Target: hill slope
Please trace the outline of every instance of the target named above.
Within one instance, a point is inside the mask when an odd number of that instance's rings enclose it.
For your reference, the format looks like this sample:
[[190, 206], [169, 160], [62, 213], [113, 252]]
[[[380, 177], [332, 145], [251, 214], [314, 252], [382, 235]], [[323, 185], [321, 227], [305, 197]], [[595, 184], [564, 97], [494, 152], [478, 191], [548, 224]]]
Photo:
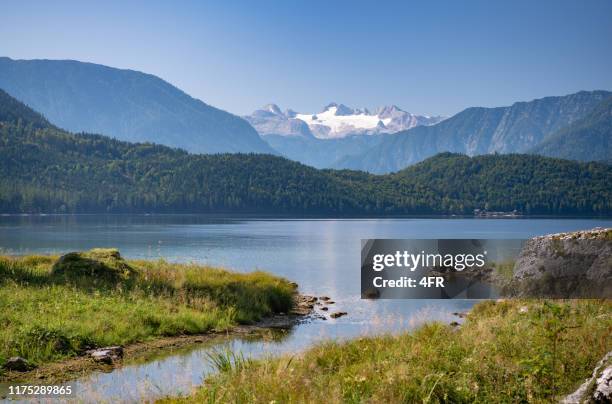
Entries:
[[243, 154], [193, 155], [180, 150], [152, 144], [134, 144], [96, 135], [73, 135], [46, 123], [41, 128], [39, 115], [0, 91], [0, 111], [10, 109], [12, 119], [0, 123], [0, 213], [42, 212], [239, 212], [346, 215], [423, 214], [457, 213], [470, 214], [474, 208], [497, 210], [517, 210], [528, 213], [581, 214], [612, 214], [612, 165], [592, 163], [587, 164], [529, 155], [497, 155], [470, 157], [448, 153], [436, 156], [398, 173], [378, 176], [356, 171], [319, 170], [282, 158], [269, 155]]
[[548, 97], [528, 102], [520, 102], [508, 107], [488, 108], [469, 108], [433, 126], [421, 126], [399, 133], [386, 135], [379, 145], [359, 155], [346, 157], [334, 166], [339, 168], [360, 169], [376, 173], [384, 173], [398, 170], [441, 152], [454, 152], [475, 155], [494, 153], [523, 153], [529, 151], [548, 136], [564, 127], [585, 117], [603, 100], [612, 95], [606, 91], [585, 91], [561, 97]]
[[241, 118], [208, 105], [191, 97], [175, 87], [155, 76], [131, 70], [123, 70], [95, 64], [66, 60], [14, 60], [0, 56], [0, 87], [16, 98], [42, 113], [55, 124], [72, 132], [82, 132], [98, 133], [129, 141], [148, 141], [186, 149], [191, 152], [209, 153], [228, 152], [249, 152], [270, 153], [274, 152], [247, 122]]
[[277, 151], [282, 155], [292, 160], [300, 162], [318, 168], [328, 168], [333, 167], [336, 163], [347, 156], [360, 154], [365, 152], [380, 144], [383, 138], [377, 135], [356, 135], [339, 138], [329, 139], [319, 139], [312, 136], [290, 136], [269, 134], [265, 136], [265, 140]]
[[599, 104], [591, 114], [546, 138], [543, 142], [531, 150], [532, 153], [554, 157], [585, 161], [605, 161], [612, 162], [612, 96]]

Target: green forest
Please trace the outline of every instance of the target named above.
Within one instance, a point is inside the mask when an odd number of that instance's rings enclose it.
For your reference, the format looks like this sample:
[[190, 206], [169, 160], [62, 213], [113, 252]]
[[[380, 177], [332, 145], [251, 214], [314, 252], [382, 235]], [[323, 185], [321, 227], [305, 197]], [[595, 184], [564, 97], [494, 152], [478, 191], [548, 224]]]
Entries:
[[42, 116], [0, 91], [0, 213], [252, 213], [275, 214], [353, 215], [466, 214], [471, 214], [475, 208], [499, 211], [515, 210], [527, 214], [607, 215], [612, 214], [612, 167], [604, 163], [586, 163], [529, 155], [491, 155], [471, 157], [457, 154], [443, 153], [393, 174], [378, 175], [346, 170], [320, 170], [280, 157], [261, 154], [190, 154], [182, 150], [146, 143], [129, 143], [98, 135], [69, 133], [49, 124]]

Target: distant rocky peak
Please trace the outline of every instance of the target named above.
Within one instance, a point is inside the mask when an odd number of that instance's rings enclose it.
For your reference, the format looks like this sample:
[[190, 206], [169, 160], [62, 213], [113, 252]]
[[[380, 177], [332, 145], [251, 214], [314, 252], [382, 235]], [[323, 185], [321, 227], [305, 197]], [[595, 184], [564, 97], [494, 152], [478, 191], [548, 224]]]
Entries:
[[357, 108], [354, 110], [356, 114], [371, 115], [369, 109], [364, 107], [365, 108]]
[[276, 115], [283, 115], [282, 111], [281, 110], [277, 105], [273, 103], [268, 103], [270, 104], [266, 104], [262, 109], [268, 112], [272, 113]]
[[392, 106], [384, 106], [377, 108], [376, 113], [377, 116], [381, 118], [387, 118], [399, 115], [399, 114], [403, 114], [407, 113], [395, 105], [390, 105]]
[[321, 112], [325, 112], [333, 108], [337, 108], [338, 106], [338, 104], [334, 102], [332, 102], [326, 105], [325, 105]]
[[337, 116], [346, 116], [353, 115], [357, 112], [356, 111], [349, 107], [343, 104], [339, 104], [332, 102], [325, 107], [323, 111], [324, 112], [328, 111], [332, 109], [335, 109], [334, 115]]

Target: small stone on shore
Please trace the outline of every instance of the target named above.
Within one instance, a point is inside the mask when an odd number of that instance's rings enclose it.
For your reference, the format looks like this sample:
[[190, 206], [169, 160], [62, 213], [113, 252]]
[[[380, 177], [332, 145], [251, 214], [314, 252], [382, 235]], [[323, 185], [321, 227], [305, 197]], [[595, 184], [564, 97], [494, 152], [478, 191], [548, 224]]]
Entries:
[[102, 363], [111, 364], [115, 361], [123, 357], [123, 348], [120, 346], [112, 346], [110, 347], [100, 348], [88, 352], [90, 356], [94, 361]]
[[368, 299], [376, 299], [380, 297], [380, 291], [377, 289], [373, 288], [369, 288], [364, 292], [362, 293], [362, 297]]
[[294, 307], [290, 313], [294, 315], [304, 316], [309, 315], [312, 311], [318, 299], [314, 296], [301, 295], [297, 295], [294, 299]]
[[3, 368], [10, 371], [25, 372], [33, 368], [33, 366], [24, 358], [16, 356], [18, 357], [10, 357], [7, 361], [3, 366]]

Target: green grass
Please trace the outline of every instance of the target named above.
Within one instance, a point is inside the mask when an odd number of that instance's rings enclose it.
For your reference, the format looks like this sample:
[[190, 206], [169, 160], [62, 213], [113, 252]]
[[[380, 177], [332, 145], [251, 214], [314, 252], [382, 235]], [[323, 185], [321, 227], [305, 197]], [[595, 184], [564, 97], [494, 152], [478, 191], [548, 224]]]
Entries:
[[10, 356], [21, 356], [36, 364], [57, 360], [76, 355], [89, 348], [142, 341], [164, 336], [204, 333], [214, 330], [224, 330], [238, 323], [249, 323], [276, 312], [289, 312], [295, 288], [287, 281], [264, 272], [241, 274], [221, 269], [188, 264], [173, 264], [163, 261], [124, 261], [114, 250], [93, 250], [73, 256], [62, 263], [56, 263], [57, 256], [0, 257], [0, 367]]
[[532, 301], [483, 302], [476, 305], [464, 324], [459, 329], [437, 323], [428, 324], [412, 332], [400, 335], [363, 338], [344, 343], [329, 342], [318, 345], [299, 355], [242, 363], [237, 367], [229, 366], [225, 361], [218, 374], [208, 379], [203, 387], [190, 397], [166, 399], [170, 402], [300, 403], [305, 402], [348, 403], [371, 402], [431, 403], [550, 402], [555, 398], [574, 390], [591, 372], [598, 360], [612, 348], [612, 302], [588, 300], [576, 301]]
[[236, 371], [247, 367], [252, 363], [252, 359], [245, 357], [242, 352], [237, 353], [228, 348], [215, 349], [207, 353], [207, 359], [217, 370], [221, 372]]

